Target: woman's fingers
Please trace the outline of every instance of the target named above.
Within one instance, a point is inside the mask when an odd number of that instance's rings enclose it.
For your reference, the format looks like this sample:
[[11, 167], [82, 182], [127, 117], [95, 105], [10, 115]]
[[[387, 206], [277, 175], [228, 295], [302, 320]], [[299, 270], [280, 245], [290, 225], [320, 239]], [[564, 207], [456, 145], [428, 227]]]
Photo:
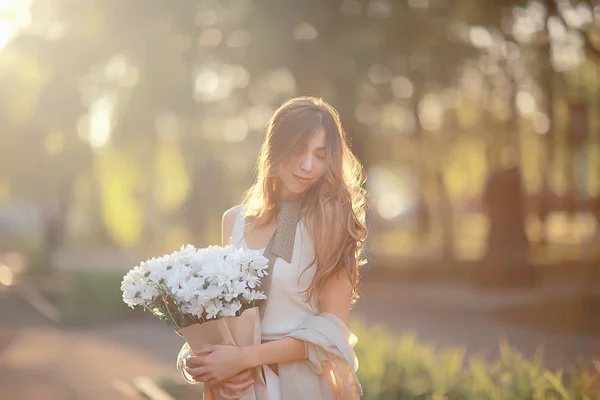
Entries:
[[202, 357], [192, 355], [185, 357], [185, 366], [192, 368], [198, 367], [202, 366], [206, 364], [206, 359]]
[[220, 396], [223, 400], [239, 400], [240, 398], [240, 396], [238, 394], [232, 393], [227, 392], [223, 387], [221, 387], [217, 390]]
[[195, 350], [191, 351], [197, 356], [204, 356], [209, 354], [214, 351], [214, 346], [209, 346], [199, 350]]
[[230, 392], [238, 394], [242, 394], [244, 392], [250, 387], [254, 384], [254, 380], [250, 379], [248, 380], [243, 382], [237, 383], [224, 383], [223, 388]]
[[228, 382], [222, 385], [218, 390], [220, 395], [226, 400], [232, 400], [239, 399], [243, 393], [251, 387], [254, 382], [252, 379], [239, 383], [232, 383]]
[[225, 381], [232, 383], [245, 383], [253, 377], [253, 373], [251, 369], [244, 370], [235, 375], [228, 378], [225, 374], [219, 373], [218, 368], [215, 372], [215, 366], [213, 362], [205, 357], [191, 356], [187, 358], [183, 368], [196, 382], [203, 382], [207, 384], [214, 385], [221, 383], [225, 383]]
[[210, 373], [206, 367], [199, 367], [191, 368], [186, 366], [185, 369], [188, 374], [193, 377], [193, 379], [199, 382], [207, 382], [214, 378], [211, 373]]
[[244, 382], [252, 378], [252, 371], [248, 369], [246, 369], [235, 376], [228, 380], [228, 382], [233, 383], [237, 383]]

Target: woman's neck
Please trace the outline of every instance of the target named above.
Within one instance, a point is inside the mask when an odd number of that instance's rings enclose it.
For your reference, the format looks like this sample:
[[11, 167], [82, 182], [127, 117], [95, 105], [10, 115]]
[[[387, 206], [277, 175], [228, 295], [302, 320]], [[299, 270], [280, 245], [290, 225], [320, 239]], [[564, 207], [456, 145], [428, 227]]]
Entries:
[[276, 194], [276, 198], [278, 202], [291, 202], [301, 200], [303, 194], [297, 194], [284, 189], [277, 193]]

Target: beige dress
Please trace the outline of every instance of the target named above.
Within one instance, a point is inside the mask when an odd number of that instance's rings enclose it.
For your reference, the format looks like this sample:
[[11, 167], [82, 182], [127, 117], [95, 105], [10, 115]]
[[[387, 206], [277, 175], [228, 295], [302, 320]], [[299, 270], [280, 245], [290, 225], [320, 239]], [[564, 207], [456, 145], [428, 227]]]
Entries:
[[[357, 399], [363, 394], [355, 372], [359, 366], [352, 348], [356, 342], [356, 338], [340, 320], [331, 314], [324, 313], [320, 314], [316, 302], [307, 302], [305, 291], [309, 286], [315, 274], [316, 266], [309, 267], [314, 257], [314, 247], [304, 223], [300, 220], [296, 226], [290, 262], [280, 257], [276, 259], [272, 269], [269, 297], [261, 323], [262, 341], [275, 340], [290, 336], [305, 342], [307, 359], [298, 362], [279, 364], [279, 377], [268, 367], [264, 367], [269, 400], [319, 399]], [[245, 224], [242, 209], [236, 218], [232, 234], [232, 245], [248, 249], [244, 238]], [[178, 357], [178, 367], [189, 381], [182, 367], [181, 359], [189, 349], [184, 345]]]

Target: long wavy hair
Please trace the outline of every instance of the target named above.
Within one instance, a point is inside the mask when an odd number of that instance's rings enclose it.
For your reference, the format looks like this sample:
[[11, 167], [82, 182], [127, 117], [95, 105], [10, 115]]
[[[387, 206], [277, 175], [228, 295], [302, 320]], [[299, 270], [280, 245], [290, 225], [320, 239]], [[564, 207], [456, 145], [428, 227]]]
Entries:
[[298, 97], [289, 100], [276, 110], [268, 124], [265, 140], [261, 148], [255, 168], [256, 180], [244, 195], [242, 203], [246, 206], [245, 216], [258, 221], [258, 225], [268, 224], [276, 217], [277, 209], [276, 189], [279, 167], [297, 144], [307, 142], [317, 130], [322, 129], [326, 132], [327, 166], [324, 176], [305, 192], [302, 198], [302, 216], [315, 248], [315, 256], [309, 267], [316, 263], [316, 273], [307, 291], [307, 300], [317, 297], [324, 282], [343, 268], [352, 284], [352, 304], [358, 299], [359, 267], [365, 263], [362, 257], [367, 231], [365, 222], [366, 206], [366, 193], [363, 187], [365, 178], [362, 166], [350, 149], [337, 112], [334, 108], [320, 98], [308, 97]]

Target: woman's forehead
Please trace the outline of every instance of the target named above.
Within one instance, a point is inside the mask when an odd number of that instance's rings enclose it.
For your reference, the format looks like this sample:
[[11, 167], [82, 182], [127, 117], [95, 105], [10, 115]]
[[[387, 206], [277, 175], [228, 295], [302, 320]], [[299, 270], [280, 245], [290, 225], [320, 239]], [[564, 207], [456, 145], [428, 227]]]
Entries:
[[305, 145], [310, 149], [315, 149], [326, 148], [327, 145], [326, 134], [325, 130], [321, 127], [319, 127], [307, 137]]

